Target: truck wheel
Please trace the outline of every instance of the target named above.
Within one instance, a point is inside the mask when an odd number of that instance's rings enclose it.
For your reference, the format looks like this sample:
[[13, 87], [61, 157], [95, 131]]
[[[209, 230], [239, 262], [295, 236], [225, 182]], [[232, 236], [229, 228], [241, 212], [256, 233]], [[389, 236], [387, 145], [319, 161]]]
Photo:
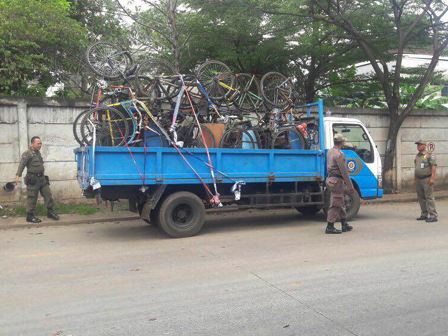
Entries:
[[189, 237], [198, 233], [201, 229], [205, 220], [205, 208], [201, 198], [190, 192], [177, 192], [170, 195], [162, 202], [158, 216], [160, 228], [169, 235], [176, 238]]
[[[356, 189], [354, 194], [347, 193], [349, 192], [344, 191], [344, 196], [346, 208], [347, 216], [347, 220], [351, 220], [352, 219], [358, 214], [361, 204], [361, 199]], [[327, 213], [329, 208], [330, 200], [330, 194], [327, 190], [325, 193], [325, 204], [324, 211], [326, 215]]]
[[294, 208], [299, 212], [304, 215], [313, 215], [317, 213], [322, 210], [323, 206], [315, 205], [313, 206], [299, 206]]
[[346, 206], [347, 218], [349, 220], [353, 219], [358, 213], [361, 205], [361, 199], [357, 191], [355, 189], [355, 193], [352, 194], [348, 193], [344, 193], [345, 202]]

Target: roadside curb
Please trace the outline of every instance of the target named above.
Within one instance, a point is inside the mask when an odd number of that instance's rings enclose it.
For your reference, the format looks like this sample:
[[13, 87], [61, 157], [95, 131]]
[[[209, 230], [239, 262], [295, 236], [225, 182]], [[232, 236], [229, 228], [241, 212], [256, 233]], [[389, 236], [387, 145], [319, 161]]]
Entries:
[[[88, 214], [85, 218], [81, 218], [74, 220], [61, 220], [55, 221], [51, 220], [45, 220], [39, 224], [27, 223], [25, 217], [18, 218], [16, 219], [17, 223], [2, 224], [2, 220], [0, 218], [0, 230], [21, 229], [35, 228], [39, 228], [57, 226], [66, 226], [82, 224], [93, 224], [110, 222], [131, 221], [136, 220], [140, 220], [140, 217], [138, 215], [130, 216], [102, 217], [94, 218], [89, 218]], [[206, 214], [225, 213], [230, 213], [232, 212], [243, 211], [235, 207], [229, 207], [220, 209], [215, 208], [206, 210]]]
[[[83, 224], [91, 224], [112, 222], [129, 221], [140, 220], [140, 217], [136, 215], [132, 216], [108, 216], [95, 218], [91, 218], [87, 214], [85, 218], [81, 218], [73, 220], [46, 221], [40, 224], [27, 223], [24, 217], [16, 219], [16, 223], [2, 224], [2, 220], [0, 218], [0, 230], [20, 229], [37, 228], [56, 226], [65, 226]], [[362, 205], [385, 204], [401, 203], [416, 202], [419, 200], [415, 196], [411, 197], [407, 196], [398, 198], [388, 199], [387, 198], [362, 201]], [[207, 209], [206, 213], [210, 215], [224, 213], [230, 213], [246, 211], [233, 206], [228, 207]], [[442, 194], [435, 197], [436, 200], [448, 199], [448, 194]]]
[[[414, 202], [418, 202], [418, 198], [416, 197], [402, 197], [404, 198], [389, 199], [385, 198], [381, 199], [377, 199], [362, 201], [362, 203], [360, 204], [366, 205], [371, 204], [400, 203]], [[448, 199], [448, 195], [439, 195], [434, 197], [437, 200], [441, 200]]]
[[90, 219], [64, 220], [45, 222], [39, 224], [27, 223], [23, 217], [23, 223], [6, 224], [2, 225], [0, 220], [0, 230], [19, 229], [36, 228], [40, 228], [54, 226], [65, 226], [81, 224], [92, 224], [109, 222], [130, 221], [140, 219], [139, 215], [137, 216], [117, 217], [98, 218]]

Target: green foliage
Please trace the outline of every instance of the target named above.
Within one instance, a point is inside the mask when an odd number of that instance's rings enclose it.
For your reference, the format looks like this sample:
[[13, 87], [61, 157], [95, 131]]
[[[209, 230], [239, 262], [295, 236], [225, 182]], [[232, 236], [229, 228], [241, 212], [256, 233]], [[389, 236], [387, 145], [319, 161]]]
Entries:
[[71, 4], [70, 13], [70, 17], [80, 23], [86, 30], [90, 41], [99, 40], [114, 42], [128, 48], [130, 44], [131, 32], [128, 26], [124, 21], [120, 8], [115, 0], [66, 0]]
[[[331, 85], [320, 93], [320, 97], [324, 99], [326, 106], [338, 106], [352, 108], [387, 108], [386, 100], [382, 86], [378, 81], [365, 77], [364, 80], [355, 75], [356, 69], [353, 65], [350, 70], [341, 74], [333, 73], [330, 76]], [[425, 68], [405, 68], [403, 71], [403, 78], [401, 79], [400, 94], [400, 108], [403, 109], [408, 105], [418, 87], [423, 69]], [[444, 85], [434, 85], [428, 84], [415, 106], [415, 109], [425, 109], [442, 110], [447, 109], [448, 98], [438, 96]], [[437, 73], [432, 76], [432, 82], [441, 82], [442, 78], [440, 73]]]
[[188, 55], [192, 64], [208, 59], [216, 59], [222, 61], [238, 72], [261, 74], [274, 70], [286, 72], [289, 59], [289, 53], [286, 38], [281, 34], [273, 34], [274, 26], [270, 20], [260, 11], [257, 1], [250, 0], [246, 1], [236, 0], [213, 2], [202, 0], [191, 0], [186, 2], [195, 10], [195, 19], [188, 28], [192, 34]]
[[[87, 215], [96, 213], [101, 211], [98, 207], [93, 205], [87, 204], [76, 204], [56, 203], [53, 209], [58, 214], [76, 214]], [[16, 206], [14, 207], [6, 207], [2, 210], [0, 210], [0, 216], [6, 215], [9, 216], [25, 216], [27, 215], [25, 206]], [[44, 204], [38, 203], [36, 206], [35, 216], [46, 216], [47, 212], [47, 209]]]
[[[444, 104], [448, 106], [448, 97], [440, 97], [439, 93], [444, 86], [438, 86], [428, 85], [425, 89], [421, 97], [417, 102], [414, 109], [427, 110], [425, 109], [434, 110], [444, 110], [448, 109]], [[409, 102], [417, 89], [418, 85], [415, 84], [411, 85], [401, 85], [401, 108], [404, 108]]]
[[[108, 211], [107, 207], [90, 204], [64, 203], [56, 203], [53, 208], [56, 214], [69, 214], [88, 215]], [[25, 216], [27, 215], [25, 206], [5, 206], [4, 209], [0, 209], [0, 217], [5, 215], [8, 216]], [[47, 216], [47, 209], [43, 203], [37, 203], [36, 207], [35, 216]], [[114, 208], [114, 211], [125, 211], [129, 210], [127, 204], [117, 203]]]
[[34, 0], [23, 1], [19, 0], [1, 0], [0, 5], [0, 94], [9, 95], [32, 95], [43, 96], [49, 86], [58, 81], [62, 73], [73, 67], [77, 56], [85, 46], [85, 33], [80, 24], [70, 17], [70, 4], [64, 0], [48, 0], [44, 1]]

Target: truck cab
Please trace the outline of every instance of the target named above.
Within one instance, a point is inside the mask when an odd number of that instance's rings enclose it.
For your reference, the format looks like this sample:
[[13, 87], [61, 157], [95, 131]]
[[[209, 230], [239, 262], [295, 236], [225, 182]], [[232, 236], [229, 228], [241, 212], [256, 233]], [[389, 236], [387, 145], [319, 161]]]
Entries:
[[325, 147], [326, 152], [335, 145], [333, 139], [335, 134], [342, 134], [346, 139], [346, 145], [343, 151], [346, 156], [347, 162], [347, 167], [354, 186], [357, 192], [355, 195], [346, 194], [345, 198], [349, 217], [354, 217], [359, 209], [361, 199], [365, 200], [379, 198], [383, 197], [382, 182], [382, 167], [381, 158], [377, 146], [367, 128], [360, 120], [352, 118], [330, 117], [324, 117]]

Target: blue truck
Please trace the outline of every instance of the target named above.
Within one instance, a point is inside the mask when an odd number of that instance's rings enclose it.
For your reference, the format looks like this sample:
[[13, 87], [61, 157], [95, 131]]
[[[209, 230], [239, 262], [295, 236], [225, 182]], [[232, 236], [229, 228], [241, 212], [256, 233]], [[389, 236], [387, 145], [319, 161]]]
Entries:
[[318, 137], [312, 149], [300, 150], [268, 149], [236, 149], [212, 148], [208, 150], [201, 148], [179, 150], [175, 148], [82, 147], [75, 149], [77, 164], [77, 179], [85, 197], [95, 197], [110, 201], [129, 200], [129, 210], [140, 213], [141, 219], [158, 227], [172, 237], [187, 237], [197, 234], [204, 224], [207, 208], [233, 205], [241, 209], [256, 208], [293, 207], [303, 214], [312, 215], [328, 207], [329, 196], [325, 189], [326, 169], [326, 151], [333, 146], [333, 134], [342, 133], [351, 147], [345, 151], [348, 169], [357, 193], [345, 195], [348, 217], [353, 218], [358, 213], [362, 199], [382, 198], [381, 160], [377, 147], [365, 126], [358, 119], [324, 117], [322, 101], [315, 103], [302, 106], [310, 116], [311, 108], [318, 109], [315, 118]]

